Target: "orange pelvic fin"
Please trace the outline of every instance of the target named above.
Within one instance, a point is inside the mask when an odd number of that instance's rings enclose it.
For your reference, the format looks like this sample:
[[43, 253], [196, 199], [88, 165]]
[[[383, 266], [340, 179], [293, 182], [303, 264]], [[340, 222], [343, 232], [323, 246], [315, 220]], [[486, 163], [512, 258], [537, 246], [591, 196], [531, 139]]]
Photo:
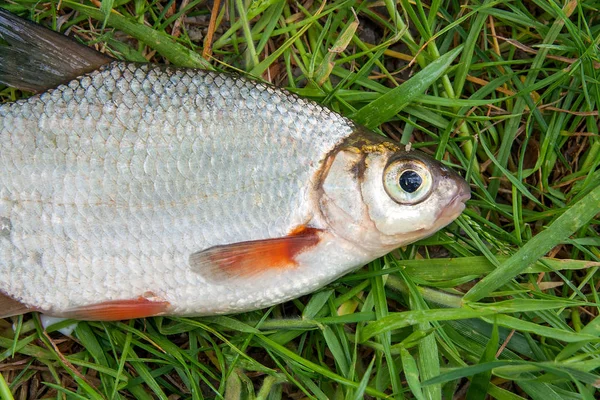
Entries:
[[136, 299], [111, 301], [85, 306], [70, 310], [61, 314], [61, 316], [74, 319], [92, 321], [115, 321], [150, 317], [165, 314], [170, 305], [169, 302], [142, 297]]
[[0, 292], [0, 318], [5, 318], [18, 315], [24, 314], [35, 310], [29, 308], [25, 305], [10, 297], [5, 295]]
[[191, 268], [208, 279], [214, 281], [223, 281], [233, 278], [244, 278], [259, 275], [268, 271], [280, 271], [297, 267], [296, 256], [303, 251], [318, 244], [320, 237], [318, 229], [302, 226], [293, 230], [287, 237], [276, 238], [235, 243], [213, 247], [191, 255], [189, 261]]

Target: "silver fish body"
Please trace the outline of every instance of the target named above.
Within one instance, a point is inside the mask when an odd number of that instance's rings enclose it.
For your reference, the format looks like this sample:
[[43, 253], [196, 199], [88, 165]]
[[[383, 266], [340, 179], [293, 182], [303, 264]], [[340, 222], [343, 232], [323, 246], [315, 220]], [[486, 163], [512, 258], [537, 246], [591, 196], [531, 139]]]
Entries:
[[[394, 158], [407, 155], [394, 145], [363, 130], [349, 120], [313, 102], [272, 87], [241, 78], [206, 71], [112, 62], [96, 71], [28, 99], [0, 105], [0, 292], [20, 303], [52, 315], [89, 319], [112, 319], [80, 311], [98, 305], [141, 300], [163, 305], [158, 311], [142, 314], [201, 315], [238, 312], [269, 306], [312, 291], [400, 245], [428, 236], [448, 223], [462, 211], [469, 189], [457, 175], [424, 156], [414, 156], [430, 170], [439, 199], [426, 206], [426, 201], [402, 212], [414, 226], [399, 229], [401, 209], [389, 218], [386, 209], [397, 205], [385, 191], [381, 173]], [[236, 264], [246, 248], [215, 262], [214, 252], [242, 242], [251, 252], [258, 248], [254, 243], [271, 243], [279, 238], [292, 238], [300, 231], [313, 238], [295, 247], [283, 247], [285, 242], [263, 247], [243, 265], [257, 266], [236, 274]], [[268, 268], [261, 268], [261, 260], [280, 253], [289, 256], [290, 262], [272, 261]], [[232, 266], [224, 273], [218, 272], [224, 258]]]

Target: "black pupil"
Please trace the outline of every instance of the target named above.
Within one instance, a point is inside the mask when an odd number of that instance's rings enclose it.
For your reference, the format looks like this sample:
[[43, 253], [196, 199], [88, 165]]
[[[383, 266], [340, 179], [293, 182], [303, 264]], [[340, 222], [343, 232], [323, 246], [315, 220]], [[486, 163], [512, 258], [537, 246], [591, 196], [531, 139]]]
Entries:
[[412, 193], [418, 190], [422, 183], [422, 179], [419, 174], [411, 170], [409, 170], [402, 173], [399, 180], [400, 187], [407, 193]]

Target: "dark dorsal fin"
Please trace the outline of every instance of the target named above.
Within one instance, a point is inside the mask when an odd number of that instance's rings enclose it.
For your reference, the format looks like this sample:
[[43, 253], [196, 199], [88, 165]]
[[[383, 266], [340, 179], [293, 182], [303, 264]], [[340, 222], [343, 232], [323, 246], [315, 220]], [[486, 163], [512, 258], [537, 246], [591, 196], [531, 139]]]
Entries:
[[111, 61], [112, 59], [63, 35], [29, 21], [16, 16], [0, 7], [0, 39], [5, 43], [0, 43], [0, 83], [28, 91], [40, 92], [67, 82], [85, 73], [90, 72]]

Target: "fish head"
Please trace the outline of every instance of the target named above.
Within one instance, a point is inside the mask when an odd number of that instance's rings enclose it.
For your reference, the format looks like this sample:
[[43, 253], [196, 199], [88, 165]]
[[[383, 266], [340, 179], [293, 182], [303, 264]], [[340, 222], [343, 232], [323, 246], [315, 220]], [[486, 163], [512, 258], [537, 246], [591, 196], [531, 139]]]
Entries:
[[335, 234], [365, 249], [371, 254], [385, 254], [393, 249], [432, 235], [456, 219], [465, 208], [465, 203], [470, 197], [470, 189], [466, 181], [455, 172], [422, 152], [403, 149], [389, 141], [364, 132], [360, 132], [341, 145], [330, 156], [321, 180], [319, 208], [329, 227]]

